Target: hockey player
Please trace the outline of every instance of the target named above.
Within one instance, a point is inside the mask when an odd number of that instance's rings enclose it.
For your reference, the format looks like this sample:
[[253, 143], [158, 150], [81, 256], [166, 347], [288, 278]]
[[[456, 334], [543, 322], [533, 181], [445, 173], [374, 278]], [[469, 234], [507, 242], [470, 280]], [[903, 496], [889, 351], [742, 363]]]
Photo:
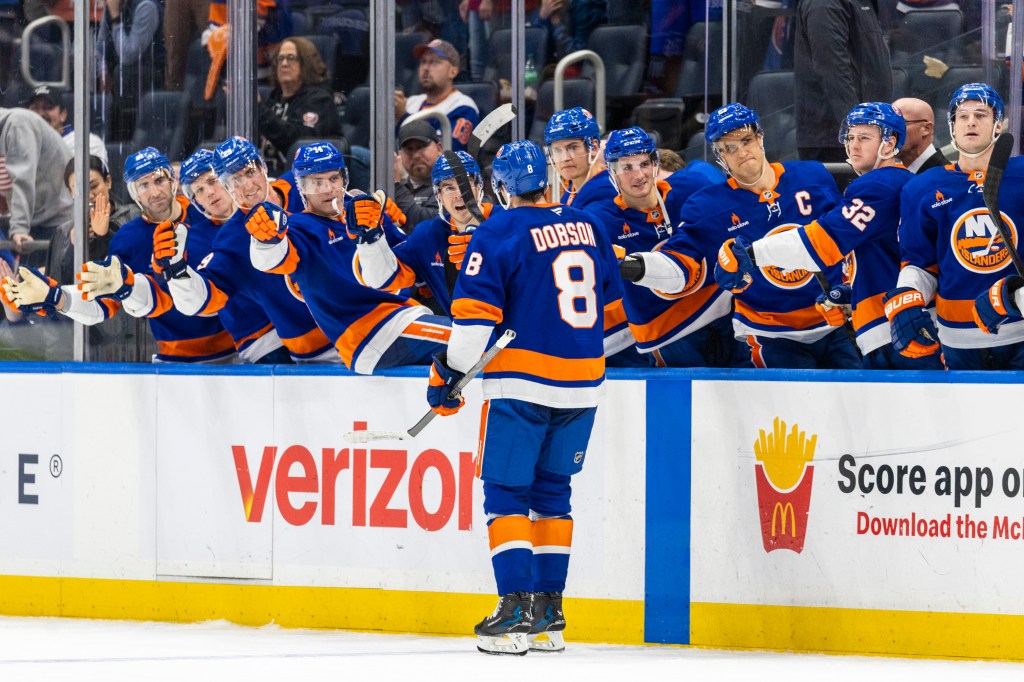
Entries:
[[[732, 332], [730, 294], [719, 289], [710, 278], [702, 278], [687, 290], [672, 294], [632, 283], [625, 286], [625, 311], [637, 348], [648, 366], [665, 367], [732, 366], [738, 354]], [[709, 184], [701, 175], [692, 175], [680, 180], [677, 189], [658, 179], [658, 153], [654, 141], [639, 126], [611, 132], [604, 149], [612, 181], [619, 191], [612, 201], [596, 203], [587, 207], [599, 220], [606, 237], [619, 253], [658, 251], [678, 227], [682, 207], [691, 195]]]
[[[287, 278], [261, 272], [253, 267], [249, 258], [249, 236], [244, 223], [252, 211], [267, 200], [270, 189], [265, 165], [254, 145], [240, 137], [233, 137], [218, 145], [214, 151], [214, 171], [238, 208], [218, 230], [211, 252], [195, 269], [189, 264], [167, 282], [176, 308], [188, 315], [203, 316], [222, 311], [235, 296], [246, 297], [260, 305], [275, 328], [281, 340], [296, 363], [336, 363], [341, 361], [329, 340], [316, 324], [300, 294]], [[176, 253], [170, 260], [177, 269], [182, 246], [166, 244], [163, 248]]]
[[[466, 206], [455, 178], [455, 172], [443, 154], [435, 161], [431, 174], [433, 189], [438, 208], [438, 217], [419, 224], [407, 240], [392, 247], [387, 240], [364, 241], [356, 242], [361, 279], [365, 285], [395, 291], [422, 283], [427, 286], [446, 315], [451, 315], [451, 288], [462, 263], [472, 233], [479, 223]], [[479, 165], [467, 152], [459, 151], [458, 155], [468, 175], [481, 211], [485, 218], [502, 209], [483, 201], [483, 181]]]
[[[736, 337], [747, 342], [751, 362], [757, 367], [819, 368], [858, 368], [862, 364], [855, 347], [841, 330], [829, 325], [814, 306], [821, 290], [812, 273], [803, 270], [787, 271], [770, 266], [753, 268], [744, 248], [733, 248], [738, 237], [748, 242], [796, 227], [834, 208], [841, 198], [833, 178], [819, 162], [769, 163], [765, 157], [762, 132], [755, 112], [735, 102], [715, 110], [709, 117], [704, 137], [731, 178], [725, 184], [713, 185], [698, 192], [684, 206], [681, 217], [682, 229], [676, 230], [659, 252], [631, 254], [622, 264], [623, 276], [668, 294], [699, 292], [711, 265], [717, 286], [732, 292], [735, 304], [733, 324]], [[842, 272], [837, 266], [827, 273], [829, 280], [838, 284]]]
[[500, 599], [494, 613], [475, 626], [481, 652], [524, 655], [529, 649], [557, 651], [564, 649], [562, 601], [571, 544], [570, 478], [582, 469], [604, 377], [603, 316], [605, 303], [621, 295], [621, 283], [612, 266], [611, 246], [601, 239], [590, 215], [569, 207], [542, 204], [547, 183], [543, 151], [529, 140], [502, 145], [492, 165], [492, 187], [507, 210], [488, 219], [474, 232], [456, 286], [453, 305], [454, 321], [448, 351], [434, 356], [426, 397], [433, 410], [443, 415], [453, 414], [464, 405], [463, 397], [448, 399], [449, 390], [481, 356], [492, 337], [512, 328], [518, 333], [513, 345], [499, 353], [484, 369], [480, 461], [493, 567]]
[[[910, 357], [935, 353], [941, 349], [945, 366], [950, 369], [1024, 369], [1024, 320], [1010, 313], [1015, 305], [1005, 278], [1013, 271], [1009, 254], [986, 209], [982, 193], [993, 143], [1003, 128], [1004, 105], [998, 93], [985, 83], [972, 83], [961, 86], [950, 99], [948, 118], [952, 139], [960, 154], [958, 163], [920, 173], [902, 189], [899, 236], [902, 265], [896, 288], [887, 295], [886, 306], [894, 348]], [[999, 198], [1004, 221], [1016, 241], [1018, 223], [1024, 218], [1024, 196], [1018, 191], [1024, 162], [1020, 157], [1009, 160]], [[923, 307], [934, 299], [938, 328]]]
[[900, 189], [914, 176], [896, 158], [907, 134], [903, 116], [889, 103], [860, 103], [848, 113], [840, 130], [839, 139], [844, 145], [851, 165], [858, 176], [848, 187], [840, 204], [809, 224], [754, 241], [747, 252], [753, 265], [822, 272], [848, 259], [851, 285], [840, 285], [818, 296], [818, 309], [833, 326], [842, 326], [846, 317], [839, 303], [852, 304], [852, 320], [865, 369], [942, 369], [937, 357], [907, 358], [896, 352], [890, 341], [889, 327], [882, 301], [884, 294], [894, 287], [900, 265], [898, 234]]
[[615, 197], [616, 191], [610, 180], [602, 155], [599, 126], [591, 113], [581, 106], [557, 112], [549, 119], [544, 132], [545, 153], [558, 176], [558, 186], [552, 190], [552, 199], [559, 197], [559, 202], [579, 209], [596, 202], [610, 201]]
[[22, 273], [23, 281], [15, 285], [5, 285], [9, 298], [23, 310], [30, 311], [38, 306], [62, 312], [82, 324], [95, 324], [117, 312], [121, 307], [134, 316], [148, 318], [158, 351], [154, 359], [159, 362], [232, 362], [236, 360], [234, 342], [217, 317], [193, 318], [185, 316], [168, 305], [154, 305], [153, 292], [160, 288], [156, 281], [165, 279], [160, 263], [153, 262], [154, 235], [162, 229], [188, 234], [190, 247], [199, 258], [209, 250], [214, 230], [200, 227], [193, 231], [189, 226], [203, 219], [185, 197], [176, 197], [176, 186], [168, 157], [150, 146], [127, 157], [123, 174], [130, 194], [142, 210], [142, 215], [123, 225], [111, 241], [108, 258], [102, 262], [85, 264], [80, 274], [82, 294], [66, 286], [63, 291], [54, 282], [35, 273]]
[[328, 142], [307, 144], [298, 150], [292, 167], [307, 211], [289, 217], [270, 202], [259, 204], [244, 223], [251, 237], [249, 254], [253, 267], [264, 272], [287, 276], [297, 285], [317, 322], [333, 343], [345, 364], [356, 373], [369, 374], [377, 369], [428, 362], [431, 355], [444, 349], [450, 333], [449, 320], [431, 314], [429, 309], [397, 293], [369, 288], [358, 281], [354, 273], [357, 243], [372, 244], [384, 237], [394, 245], [404, 241], [404, 236], [384, 213], [384, 201], [362, 194], [346, 201], [347, 172], [342, 154]]

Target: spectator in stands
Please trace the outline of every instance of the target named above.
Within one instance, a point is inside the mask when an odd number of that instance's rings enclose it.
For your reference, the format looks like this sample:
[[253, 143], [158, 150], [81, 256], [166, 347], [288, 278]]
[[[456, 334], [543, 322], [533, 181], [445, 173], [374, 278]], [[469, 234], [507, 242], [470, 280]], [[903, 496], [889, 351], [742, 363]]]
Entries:
[[417, 120], [402, 126], [399, 132], [398, 143], [399, 151], [396, 156], [394, 173], [396, 179], [393, 200], [405, 214], [407, 220], [402, 229], [410, 234], [417, 224], [437, 217], [438, 209], [432, 185], [431, 173], [435, 162], [442, 154], [441, 134], [428, 120]]
[[[64, 104], [64, 92], [58, 88], [42, 85], [36, 88], [32, 96], [24, 103], [25, 107], [41, 116], [61, 135], [64, 142], [73, 155], [75, 137], [73, 127], [69, 119], [69, 113]], [[106, 147], [102, 139], [94, 133], [90, 133], [90, 154], [99, 157], [106, 165], [108, 162]]]
[[26, 109], [17, 108], [13, 109], [0, 108], [0, 195], [7, 203], [10, 213], [10, 236], [19, 251], [23, 251], [24, 243], [37, 239], [49, 239], [55, 229], [70, 218], [72, 203], [70, 196], [63, 190], [62, 173], [71, 154], [56, 131], [42, 118]]
[[258, 121], [260, 134], [269, 147], [263, 151], [272, 172], [282, 173], [290, 167], [290, 159], [284, 158], [291, 146], [299, 139], [305, 137], [336, 137], [342, 135], [341, 124], [334, 103], [333, 94], [327, 86], [327, 68], [315, 46], [309, 40], [299, 37], [290, 37], [283, 41], [273, 57], [274, 67], [269, 77], [273, 89], [267, 100], [260, 100], [258, 107]]
[[96, 62], [100, 72], [104, 90], [111, 92], [113, 96], [112, 108], [113, 122], [111, 129], [114, 141], [130, 139], [134, 130], [139, 99], [143, 93], [162, 88], [164, 82], [165, 54], [161, 25], [163, 3], [158, 0], [106, 0], [106, 7], [96, 41]]
[[459, 6], [460, 18], [467, 24], [469, 47], [469, 73], [472, 81], [482, 81], [487, 64], [488, 54], [488, 41], [490, 34], [488, 23], [493, 13], [493, 0], [461, 0]]
[[[112, 181], [107, 164], [96, 156], [90, 156], [89, 171], [89, 201], [90, 219], [84, 261], [94, 261], [106, 258], [112, 237], [120, 227], [142, 213], [135, 204], [121, 204], [111, 194]], [[62, 284], [73, 284], [76, 267], [72, 232], [75, 221], [70, 220], [54, 232], [47, 257], [47, 274]], [[73, 198], [75, 189], [74, 159], [68, 161], [64, 171], [64, 184]]]
[[838, 142], [837, 132], [847, 113], [859, 102], [892, 101], [892, 74], [888, 49], [885, 43], [873, 0], [803, 0], [797, 4], [794, 66], [796, 130], [800, 159], [827, 162], [844, 162], [847, 154]]
[[453, 83], [460, 70], [460, 57], [455, 47], [445, 41], [435, 39], [426, 44], [417, 45], [413, 50], [414, 57], [419, 60], [419, 80], [423, 93], [406, 98], [400, 90], [395, 93], [395, 116], [399, 126], [411, 114], [430, 108], [436, 108], [447, 116], [451, 124], [453, 150], [465, 150], [471, 133], [480, 118], [478, 109], [473, 99], [453, 88]]
[[165, 4], [163, 29], [164, 43], [166, 51], [166, 78], [165, 87], [169, 90], [181, 90], [184, 85], [184, 78], [189, 47], [194, 37], [201, 34], [209, 24], [210, 0], [174, 0]]
[[906, 124], [906, 140], [899, 153], [899, 158], [911, 172], [918, 174], [933, 167], [947, 165], [949, 162], [942, 152], [934, 147], [933, 141], [934, 133], [934, 112], [927, 102], [914, 98], [900, 98], [892, 104], [904, 117]]
[[[271, 69], [271, 60], [273, 53], [284, 38], [292, 36], [293, 26], [291, 12], [286, 0], [257, 0], [257, 77], [262, 79], [268, 75]], [[217, 78], [226, 61], [227, 36], [229, 28], [227, 22], [228, 17], [226, 0], [210, 0], [209, 25], [202, 35], [201, 42], [208, 49], [211, 59], [211, 70], [208, 83], [206, 100], [212, 99], [209, 84], [216, 83]]]

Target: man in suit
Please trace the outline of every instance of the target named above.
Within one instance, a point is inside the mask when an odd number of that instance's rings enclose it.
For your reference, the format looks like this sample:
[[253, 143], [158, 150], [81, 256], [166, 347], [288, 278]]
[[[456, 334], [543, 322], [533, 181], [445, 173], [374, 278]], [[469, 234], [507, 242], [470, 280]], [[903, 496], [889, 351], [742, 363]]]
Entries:
[[902, 98], [894, 101], [893, 106], [902, 113], [906, 122], [906, 141], [899, 154], [899, 158], [911, 172], [918, 174], [933, 167], [946, 165], [950, 161], [933, 145], [934, 129], [934, 114], [930, 105], [925, 101], [914, 98]]

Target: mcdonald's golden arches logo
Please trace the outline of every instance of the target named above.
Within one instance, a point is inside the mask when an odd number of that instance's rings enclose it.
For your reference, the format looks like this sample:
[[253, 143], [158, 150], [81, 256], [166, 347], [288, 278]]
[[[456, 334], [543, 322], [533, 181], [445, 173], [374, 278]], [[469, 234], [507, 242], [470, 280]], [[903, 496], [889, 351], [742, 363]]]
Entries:
[[795, 423], [787, 433], [787, 423], [775, 416], [771, 431], [760, 430], [754, 448], [756, 458], [755, 477], [763, 545], [766, 552], [785, 549], [800, 553], [803, 548], [806, 534], [814, 468], [812, 464], [818, 435], [811, 434], [809, 438]]

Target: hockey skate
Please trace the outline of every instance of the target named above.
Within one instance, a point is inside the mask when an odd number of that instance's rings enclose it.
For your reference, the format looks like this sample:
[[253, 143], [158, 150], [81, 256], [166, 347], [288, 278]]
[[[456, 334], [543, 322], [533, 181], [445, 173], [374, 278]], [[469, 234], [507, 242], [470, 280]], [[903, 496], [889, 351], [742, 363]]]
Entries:
[[479, 623], [474, 630], [478, 638], [477, 647], [479, 651], [490, 654], [525, 655], [529, 650], [527, 635], [530, 631], [532, 618], [532, 594], [528, 592], [514, 592], [501, 597], [493, 614]]
[[564, 651], [565, 646], [562, 632], [566, 626], [562, 605], [562, 592], [538, 592], [533, 594], [533, 619], [532, 626], [528, 635], [528, 646], [531, 651], [560, 653]]

